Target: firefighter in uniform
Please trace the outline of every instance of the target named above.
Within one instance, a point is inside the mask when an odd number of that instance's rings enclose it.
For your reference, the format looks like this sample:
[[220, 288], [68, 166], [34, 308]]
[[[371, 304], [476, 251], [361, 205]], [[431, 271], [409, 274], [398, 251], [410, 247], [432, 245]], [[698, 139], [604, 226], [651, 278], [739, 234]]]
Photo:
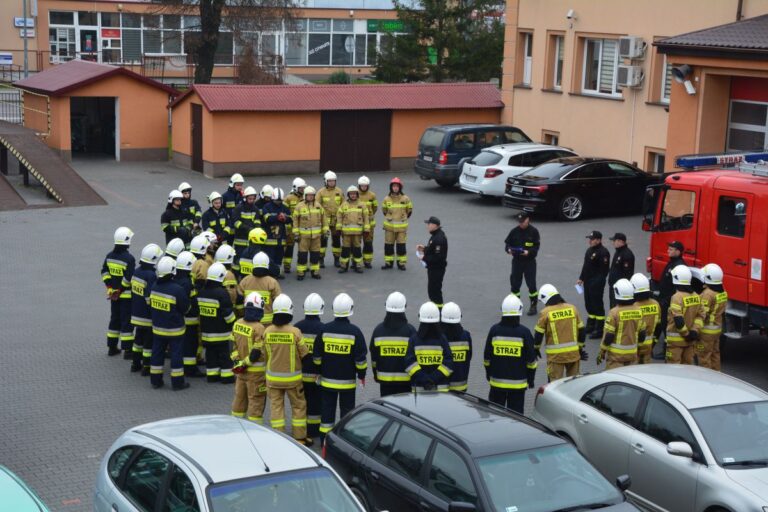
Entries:
[[215, 234], [217, 243], [222, 243], [228, 241], [233, 232], [229, 220], [229, 215], [222, 205], [222, 196], [217, 192], [212, 192], [208, 199], [211, 206], [202, 216], [202, 229]]
[[161, 216], [161, 230], [164, 231], [166, 244], [171, 240], [175, 238], [181, 238], [185, 244], [189, 242], [191, 238], [189, 229], [186, 227], [187, 221], [187, 215], [182, 209], [183, 194], [177, 190], [174, 190], [169, 193], [166, 209]]
[[337, 211], [336, 228], [342, 232], [342, 246], [339, 273], [346, 273], [349, 267], [350, 255], [353, 262], [352, 266], [356, 273], [363, 273], [362, 238], [371, 231], [367, 206], [360, 201], [358, 188], [354, 185], [347, 188], [347, 199]]
[[659, 288], [658, 298], [661, 308], [662, 330], [665, 334], [664, 344], [666, 344], [666, 332], [668, 311], [672, 295], [676, 292], [672, 279], [672, 270], [679, 265], [685, 265], [682, 255], [684, 251], [684, 245], [678, 241], [673, 241], [668, 244], [667, 252], [669, 259], [667, 264], [662, 272], [661, 279], [658, 284]]
[[370, 179], [365, 176], [361, 176], [358, 180], [359, 200], [367, 206], [368, 212], [370, 229], [368, 233], [363, 235], [363, 259], [365, 268], [371, 269], [374, 255], [373, 248], [374, 231], [376, 224], [375, 216], [378, 210], [379, 205], [376, 194], [370, 188]]
[[639, 344], [643, 343], [646, 337], [646, 325], [643, 319], [643, 314], [639, 307], [635, 305], [634, 288], [630, 281], [626, 279], [620, 279], [613, 286], [612, 293], [616, 301], [616, 305], [609, 312], [605, 322], [604, 333], [597, 359], [598, 367], [605, 358], [607, 369], [633, 365], [637, 363]]
[[188, 378], [193, 377], [202, 377], [204, 376], [197, 367], [197, 352], [199, 344], [199, 308], [197, 302], [197, 296], [198, 292], [194, 285], [191, 272], [194, 264], [197, 261], [195, 255], [188, 251], [184, 251], [178, 255], [176, 262], [177, 265], [176, 270], [175, 282], [181, 286], [188, 295], [190, 306], [184, 316], [186, 330], [185, 332], [182, 351], [184, 375]]
[[[335, 173], [331, 171], [327, 171], [324, 175], [324, 186], [316, 193], [316, 198], [325, 211], [325, 216], [328, 223], [332, 245], [332, 251], [334, 259], [334, 265], [340, 268], [341, 242], [341, 236], [340, 229], [336, 226], [337, 218], [336, 214], [343, 201], [343, 194], [340, 188], [336, 186], [337, 181], [337, 177]], [[328, 236], [324, 234], [321, 240], [320, 257], [320, 267], [324, 268], [324, 262], [327, 246]]]
[[420, 244], [416, 247], [422, 254], [422, 262], [426, 265], [428, 276], [428, 296], [430, 300], [436, 304], [439, 308], [443, 306], [443, 296], [442, 287], [447, 265], [448, 242], [439, 219], [433, 216], [424, 221], [431, 235], [426, 247]]
[[284, 195], [283, 190], [279, 188], [274, 188], [272, 196], [272, 201], [265, 205], [263, 212], [263, 220], [268, 234], [267, 243], [268, 249], [267, 253], [272, 263], [277, 266], [277, 278], [282, 279], [283, 277], [280, 272], [282, 268], [287, 235], [293, 230], [291, 213], [289, 208], [283, 204]]
[[200, 234], [207, 239], [209, 245], [208, 245], [206, 252], [205, 257], [206, 262], [210, 265], [214, 263], [214, 255], [220, 244], [220, 242], [217, 235], [211, 231], [204, 231]]
[[313, 348], [313, 359], [319, 370], [321, 391], [321, 418], [320, 433], [322, 439], [331, 430], [335, 422], [338, 401], [341, 418], [353, 409], [355, 404], [356, 378], [364, 385], [367, 367], [367, 349], [363, 334], [359, 328], [350, 322], [349, 317], [352, 316], [354, 303], [350, 296], [342, 292], [334, 298], [333, 305], [334, 320], [324, 325], [321, 331], [316, 337]]
[[[310, 439], [318, 436], [321, 420], [321, 399], [320, 388], [318, 384], [319, 373], [313, 358], [303, 358], [302, 363], [302, 378], [305, 398], [307, 405], [307, 432]], [[323, 325], [321, 318], [324, 312], [324, 301], [318, 293], [310, 293], [304, 301], [304, 319], [296, 323], [295, 327], [301, 331], [304, 343], [307, 347], [309, 354], [313, 354], [314, 344], [316, 336], [322, 331]]]
[[512, 229], [505, 240], [505, 251], [512, 256], [512, 266], [510, 276], [511, 293], [519, 297], [521, 285], [524, 277], [529, 294], [530, 306], [527, 315], [532, 316], [537, 314], [537, 301], [538, 289], [536, 285], [536, 259], [540, 246], [540, 235], [537, 229], [530, 225], [530, 218], [528, 212], [521, 212], [516, 217], [519, 225]]
[[206, 256], [210, 243], [206, 237], [202, 235], [198, 235], [190, 242], [190, 251], [195, 255], [196, 260], [193, 264], [191, 272], [193, 284], [198, 291], [203, 287], [207, 278], [207, 271], [210, 265], [206, 258]]
[[270, 263], [269, 258], [263, 251], [254, 256], [252, 261], [253, 267], [252, 274], [244, 277], [240, 282], [238, 286], [240, 296], [247, 296], [253, 292], [259, 293], [263, 300], [264, 315], [261, 321], [265, 326], [271, 324], [273, 316], [272, 305], [277, 296], [282, 293], [281, 288], [277, 280], [268, 275]]
[[118, 340], [122, 349], [132, 352], [132, 347], [134, 336], [131, 318], [132, 297], [131, 292], [131, 279], [135, 266], [135, 259], [128, 250], [134, 234], [128, 227], [119, 227], [114, 234], [114, 246], [104, 259], [101, 272], [102, 280], [106, 287], [107, 300], [111, 302], [110, 318], [107, 333], [108, 356], [118, 355], [121, 350], [118, 346]]
[[605, 310], [603, 298], [606, 279], [609, 271], [610, 253], [602, 244], [602, 234], [598, 231], [592, 231], [586, 237], [589, 241], [589, 246], [585, 254], [584, 260], [580, 275], [577, 281], [577, 285], [583, 286], [585, 305], [588, 316], [586, 331], [591, 339], [601, 339], [603, 334], [603, 327], [605, 319]]
[[295, 235], [296, 211], [297, 205], [304, 200], [304, 191], [307, 185], [305, 181], [301, 178], [294, 178], [291, 192], [287, 194], [283, 202], [290, 212], [289, 214], [293, 221], [293, 229], [288, 230], [286, 234], [285, 245], [285, 251], [283, 259], [283, 268], [284, 274], [290, 273], [293, 260], [294, 248], [297, 238]]
[[150, 367], [150, 379], [153, 390], [164, 386], [163, 378], [164, 364], [166, 351], [170, 352], [171, 382], [173, 390], [182, 390], [188, 388], [190, 384], [185, 381], [182, 355], [185, 330], [185, 323], [184, 316], [189, 307], [189, 300], [187, 292], [178, 284], [173, 279], [176, 272], [176, 263], [171, 257], [163, 256], [157, 264], [157, 279], [150, 292], [150, 304], [152, 319], [153, 340]]
[[231, 218], [232, 226], [234, 230], [234, 240], [233, 245], [238, 257], [239, 257], [248, 246], [248, 236], [251, 230], [261, 226], [261, 212], [256, 204], [257, 192], [253, 187], [250, 186], [245, 188], [243, 194], [244, 200], [234, 208]]
[[463, 328], [461, 324], [462, 313], [460, 308], [456, 303], [450, 302], [445, 304], [441, 311], [441, 329], [448, 341], [451, 351], [453, 363], [452, 372], [449, 381], [449, 391], [466, 391], [468, 387], [468, 378], [470, 363], [472, 356], [472, 339], [470, 333]]
[[236, 316], [241, 316], [242, 310], [242, 299], [243, 295], [239, 293], [237, 279], [231, 269], [235, 254], [235, 250], [227, 244], [224, 244], [217, 249], [214, 259], [215, 262], [220, 263], [226, 268], [226, 274], [222, 284], [229, 295], [231, 302], [235, 308]]
[[293, 213], [293, 236], [298, 242], [297, 271], [297, 279], [302, 281], [306, 273], [308, 260], [312, 278], [317, 279], [321, 278], [319, 271], [320, 267], [320, 260], [321, 238], [328, 233], [328, 221], [325, 211], [315, 199], [316, 195], [314, 187], [308, 186], [304, 188], [304, 200], [297, 204]]
[[[253, 257], [260, 252], [264, 252], [266, 254], [268, 249], [266, 244], [267, 238], [267, 233], [261, 228], [255, 228], [249, 232], [248, 238], [249, 244], [240, 256], [236, 256], [233, 264], [233, 268], [241, 280], [245, 277], [252, 274], [253, 270]], [[274, 265], [270, 263], [269, 270], [269, 274], [274, 276], [277, 270], [279, 274], [279, 269]]]
[[411, 388], [410, 376], [406, 371], [405, 357], [409, 339], [416, 334], [416, 330], [408, 321], [405, 314], [406, 308], [406, 297], [401, 293], [396, 291], [389, 294], [385, 303], [386, 314], [383, 322], [375, 327], [371, 336], [370, 345], [371, 363], [375, 380], [380, 384], [380, 396], [409, 392]]
[[149, 304], [149, 293], [156, 280], [156, 266], [163, 254], [161, 248], [153, 243], [144, 247], [141, 252], [140, 261], [131, 278], [131, 290], [132, 294], [131, 307], [131, 323], [135, 328], [135, 337], [132, 349], [132, 361], [131, 372], [142, 371], [143, 375], [148, 376], [150, 371], [150, 362], [152, 345], [153, 341], [151, 311]]
[[667, 316], [666, 343], [666, 363], [684, 364], [693, 365], [694, 343], [698, 342], [706, 313], [706, 309], [702, 306], [701, 297], [691, 289], [692, 273], [686, 265], [679, 265], [671, 271], [673, 285], [676, 291], [671, 298]]
[[234, 397], [231, 410], [233, 416], [250, 420], [262, 425], [266, 399], [266, 382], [265, 378], [266, 354], [263, 337], [265, 328], [260, 321], [263, 311], [261, 297], [255, 292], [245, 298], [244, 317], [236, 321], [232, 329], [233, 349], [231, 356], [236, 379]]
[[286, 427], [284, 406], [286, 394], [290, 402], [292, 411], [291, 425], [293, 438], [300, 443], [310, 447], [314, 441], [307, 436], [307, 408], [302, 381], [303, 361], [312, 357], [303, 341], [301, 331], [290, 324], [293, 318], [293, 303], [287, 295], [281, 294], [273, 301], [274, 317], [273, 324], [267, 327], [264, 333], [264, 340], [267, 353], [266, 382], [270, 405], [271, 427], [282, 432]]
[[487, 336], [484, 351], [484, 365], [490, 388], [488, 400], [523, 414], [525, 391], [534, 387], [534, 380], [537, 367], [532, 331], [519, 323], [523, 312], [523, 304], [519, 297], [510, 293], [502, 302], [501, 311], [501, 321], [491, 327]]
[[407, 237], [408, 221], [412, 213], [413, 205], [409, 197], [403, 193], [403, 185], [401, 179], [396, 177], [391, 180], [389, 193], [382, 202], [382, 212], [384, 216], [383, 228], [385, 233], [384, 248], [384, 264], [381, 269], [392, 269], [395, 261], [395, 249], [397, 253], [397, 262], [399, 270], [405, 270], [407, 261], [407, 250], [406, 245]]
[[421, 305], [419, 312], [419, 326], [417, 332], [409, 340], [405, 357], [406, 371], [411, 378], [411, 387], [413, 392], [434, 391], [447, 392], [449, 388], [449, 381], [453, 368], [453, 363], [451, 350], [447, 340], [440, 330], [440, 311], [436, 304], [428, 302]]
[[186, 250], [184, 241], [180, 238], [174, 238], [167, 243], [164, 255], [171, 257], [175, 260], [182, 251]]
[[182, 182], [179, 186], [178, 190], [182, 193], [182, 197], [181, 208], [185, 215], [185, 226], [189, 231], [191, 236], [199, 234], [202, 215], [202, 210], [198, 201], [191, 197], [192, 189], [191, 185], [186, 182]]
[[235, 382], [229, 348], [229, 342], [235, 317], [233, 305], [230, 296], [222, 284], [228, 272], [222, 263], [213, 263], [208, 270], [206, 283], [198, 295], [198, 304], [200, 312], [200, 326], [202, 343], [206, 350], [206, 375], [208, 383], [221, 382], [227, 384]]
[[236, 173], [231, 176], [228, 188], [222, 196], [223, 200], [223, 207], [231, 218], [235, 208], [243, 201], [243, 196], [244, 180], [241, 174]]
[[534, 335], [534, 344], [538, 357], [540, 357], [540, 348], [543, 343], [547, 357], [547, 375], [550, 382], [568, 376], [573, 376], [579, 374], [580, 360], [587, 360], [587, 354], [584, 350], [585, 331], [583, 323], [575, 306], [566, 302], [561, 296], [556, 288], [550, 284], [544, 284], [539, 291], [539, 299], [545, 307], [540, 312]]
[[700, 340], [696, 342], [695, 348], [699, 366], [721, 371], [720, 350], [720, 340], [728, 298], [728, 294], [723, 287], [723, 271], [717, 264], [709, 263], [702, 268], [702, 273], [704, 288], [701, 294], [702, 306], [705, 312], [704, 324], [701, 330]]
[[612, 309], [616, 304], [616, 300], [613, 293], [614, 289], [614, 284], [620, 279], [625, 279], [629, 280], [634, 273], [635, 262], [635, 258], [633, 253], [627, 245], [627, 239], [625, 234], [617, 232], [614, 236], [608, 239], [613, 242], [615, 251], [610, 266], [608, 278], [609, 292], [609, 304]]
[[263, 213], [264, 208], [271, 200], [274, 189], [271, 185], [267, 184], [263, 186], [261, 191], [259, 195], [259, 198], [256, 203], [260, 211]]
[[630, 281], [634, 288], [635, 306], [639, 307], [643, 316], [646, 330], [646, 336], [644, 340], [638, 344], [637, 361], [638, 364], [647, 364], [651, 362], [653, 347], [658, 340], [662, 328], [661, 317], [661, 309], [659, 303], [651, 297], [650, 281], [645, 275], [638, 273], [632, 276]]

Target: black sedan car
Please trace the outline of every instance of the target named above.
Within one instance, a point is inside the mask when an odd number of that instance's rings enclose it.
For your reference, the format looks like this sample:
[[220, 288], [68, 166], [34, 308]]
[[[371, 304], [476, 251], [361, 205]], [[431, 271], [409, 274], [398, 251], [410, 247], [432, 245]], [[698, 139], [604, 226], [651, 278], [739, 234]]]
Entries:
[[572, 221], [580, 219], [587, 214], [621, 213], [622, 214], [640, 213], [645, 192], [647, 186], [662, 182], [662, 176], [646, 173], [626, 162], [601, 158], [565, 157], [548, 162], [507, 180], [503, 202], [504, 206], [547, 215], [558, 216], [562, 219]]
[[[323, 454], [368, 511], [413, 512], [499, 512], [520, 511], [539, 512], [597, 510], [608, 512], [627, 512], [639, 510], [626, 502], [622, 492], [614, 487], [582, 457], [574, 446], [534, 421], [471, 395], [436, 392], [387, 396], [362, 405], [346, 416], [326, 437]], [[625, 489], [629, 484], [629, 477], [620, 477], [616, 483]]]

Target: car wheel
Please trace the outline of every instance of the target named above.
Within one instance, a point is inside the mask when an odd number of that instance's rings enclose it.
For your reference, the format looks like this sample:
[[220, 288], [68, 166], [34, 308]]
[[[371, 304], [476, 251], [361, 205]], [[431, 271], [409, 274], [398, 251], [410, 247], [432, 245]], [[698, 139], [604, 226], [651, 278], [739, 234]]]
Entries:
[[456, 183], [456, 181], [454, 180], [436, 179], [437, 184], [442, 187], [445, 188], [453, 188]]
[[577, 195], [569, 194], [562, 198], [559, 203], [558, 214], [560, 218], [569, 221], [573, 221], [581, 219], [584, 213], [584, 204], [581, 198]]
[[356, 487], [349, 487], [352, 493], [362, 505], [366, 512], [372, 512], [372, 509], [368, 503], [366, 498], [360, 490]]

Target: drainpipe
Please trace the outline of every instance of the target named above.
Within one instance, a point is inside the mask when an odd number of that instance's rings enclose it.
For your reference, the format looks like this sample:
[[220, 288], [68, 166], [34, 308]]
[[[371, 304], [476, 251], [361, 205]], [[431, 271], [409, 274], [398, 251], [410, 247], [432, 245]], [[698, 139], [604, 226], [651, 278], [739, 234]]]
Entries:
[[743, 0], [738, 0], [737, 6], [736, 17], [736, 21], [740, 21], [743, 17]]

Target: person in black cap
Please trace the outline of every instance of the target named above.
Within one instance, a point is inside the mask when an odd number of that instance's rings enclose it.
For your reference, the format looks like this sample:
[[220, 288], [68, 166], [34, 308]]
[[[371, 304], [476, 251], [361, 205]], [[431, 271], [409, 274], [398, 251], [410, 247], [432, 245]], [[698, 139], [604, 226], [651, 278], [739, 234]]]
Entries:
[[602, 233], [598, 231], [592, 231], [586, 237], [589, 241], [589, 246], [586, 252], [581, 272], [577, 284], [583, 286], [585, 305], [588, 315], [588, 320], [585, 332], [590, 333], [589, 339], [601, 339], [603, 334], [603, 327], [605, 319], [605, 309], [603, 300], [605, 283], [609, 271], [610, 253], [602, 244]]
[[608, 280], [609, 286], [609, 295], [610, 309], [616, 305], [616, 301], [613, 290], [613, 286], [619, 279], [630, 279], [634, 273], [635, 261], [635, 257], [633, 253], [629, 248], [627, 244], [627, 239], [624, 233], [617, 232], [614, 236], [609, 239], [613, 242], [615, 250], [611, 263]]
[[[671, 272], [677, 265], [686, 265], [682, 257], [684, 250], [684, 245], [678, 241], [673, 241], [668, 244], [668, 254], [669, 260], [662, 273], [659, 285], [659, 291], [658, 300], [661, 310], [661, 316], [665, 337], [666, 339], [666, 322], [668, 311], [672, 296], [675, 292], [675, 287], [673, 283]], [[662, 346], [663, 351], [659, 354], [655, 350], [652, 357], [660, 359], [664, 359], [665, 347], [664, 349], [665, 342]]]
[[519, 225], [511, 230], [505, 240], [505, 251], [512, 256], [512, 262], [510, 280], [511, 292], [520, 298], [520, 288], [524, 277], [529, 294], [530, 304], [527, 316], [537, 315], [537, 297], [538, 289], [536, 283], [536, 258], [540, 245], [540, 236], [538, 230], [530, 224], [530, 218], [528, 212], [521, 212], [515, 217]]
[[448, 243], [445, 234], [441, 228], [441, 221], [437, 218], [432, 216], [424, 221], [431, 236], [426, 246], [419, 244], [416, 249], [422, 254], [421, 259], [426, 264], [428, 275], [428, 294], [430, 301], [434, 303], [439, 307], [443, 306], [442, 284], [447, 264]]

